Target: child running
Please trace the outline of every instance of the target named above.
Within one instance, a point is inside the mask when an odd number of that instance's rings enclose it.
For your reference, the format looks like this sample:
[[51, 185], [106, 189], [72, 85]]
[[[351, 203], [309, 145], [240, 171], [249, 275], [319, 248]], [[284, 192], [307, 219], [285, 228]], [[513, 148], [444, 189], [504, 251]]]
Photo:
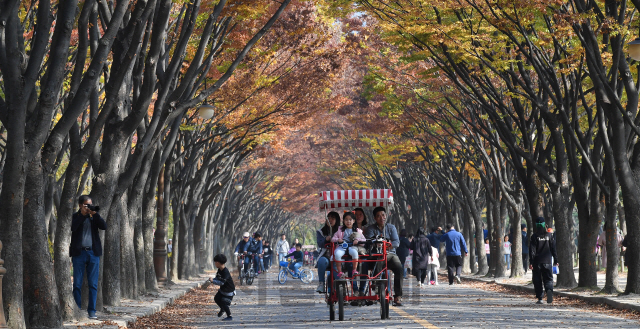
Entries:
[[225, 265], [227, 261], [225, 254], [219, 254], [214, 257], [214, 263], [218, 270], [215, 278], [209, 278], [209, 281], [214, 284], [220, 286], [218, 291], [214, 297], [215, 303], [221, 308], [217, 317], [221, 317], [224, 313], [228, 314], [226, 318], [222, 319], [222, 321], [231, 321], [232, 319], [231, 312], [229, 307], [235, 294], [235, 286], [232, 278], [228, 270]]
[[[361, 229], [357, 228], [356, 227], [354, 232], [355, 215], [351, 212], [346, 212], [343, 216], [343, 221], [344, 225], [335, 233], [331, 241], [335, 243], [343, 244], [344, 242], [349, 243], [353, 242], [353, 246], [348, 247], [348, 251], [354, 261], [355, 260], [359, 259], [357, 245], [361, 242], [365, 241], [357, 238], [351, 241], [351, 235], [355, 232], [359, 233], [360, 236], [363, 236]], [[343, 257], [347, 250], [340, 245], [335, 248], [334, 256], [337, 261], [343, 261]], [[348, 277], [348, 274], [342, 272], [342, 263], [337, 263], [337, 269], [339, 277], [342, 278]], [[354, 267], [352, 275], [359, 274], [355, 265]]]
[[296, 244], [295, 245], [295, 251], [291, 252], [291, 253], [286, 255], [285, 258], [287, 258], [293, 256], [295, 260], [295, 263], [291, 263], [290, 265], [290, 269], [295, 270], [295, 276], [299, 276], [299, 269], [303, 266], [304, 256], [301, 250], [302, 246], [302, 244], [298, 243]]

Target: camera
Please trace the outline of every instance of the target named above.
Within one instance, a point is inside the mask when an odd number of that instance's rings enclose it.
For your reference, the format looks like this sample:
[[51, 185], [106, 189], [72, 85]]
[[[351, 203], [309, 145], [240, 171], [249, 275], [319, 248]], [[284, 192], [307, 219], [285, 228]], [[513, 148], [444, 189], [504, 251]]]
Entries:
[[96, 205], [87, 205], [87, 207], [89, 210], [94, 211], [96, 212], [100, 210], [100, 207]]

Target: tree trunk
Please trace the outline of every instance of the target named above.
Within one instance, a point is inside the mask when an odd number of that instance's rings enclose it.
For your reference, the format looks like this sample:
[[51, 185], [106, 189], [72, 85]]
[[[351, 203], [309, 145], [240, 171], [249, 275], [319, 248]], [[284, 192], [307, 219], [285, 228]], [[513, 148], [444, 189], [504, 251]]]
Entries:
[[[178, 262], [178, 279], [185, 280], [189, 278], [189, 239], [188, 235], [189, 229], [189, 221], [184, 210], [184, 206], [183, 204], [178, 207], [179, 209], [179, 215], [180, 217], [179, 222], [180, 226], [179, 235], [180, 244], [178, 248], [180, 255]], [[174, 231], [175, 229], [175, 223], [174, 225]], [[174, 216], [176, 215], [174, 212]]]
[[189, 249], [188, 274], [187, 274], [189, 278], [198, 274], [199, 272], [199, 267], [195, 259], [195, 246], [194, 231], [195, 219], [196, 215], [195, 211], [188, 211], [190, 225], [188, 233], [188, 237], [189, 243], [188, 245]]
[[[592, 288], [597, 287], [597, 276], [596, 251], [594, 246], [596, 245], [600, 219], [603, 217], [602, 208], [602, 203], [600, 197], [600, 189], [596, 186], [592, 186], [589, 196], [589, 202], [584, 202], [587, 200], [577, 200], [578, 206], [578, 213], [580, 224], [578, 229], [579, 235], [578, 245], [579, 259], [579, 275], [578, 286]], [[584, 208], [589, 206], [589, 210]]]
[[563, 288], [574, 288], [577, 284], [573, 268], [572, 249], [572, 242], [568, 222], [572, 218], [568, 212], [570, 195], [570, 187], [568, 183], [568, 176], [563, 178], [564, 183], [557, 188], [552, 189], [553, 203], [553, 211], [555, 220], [557, 252], [558, 260], [554, 260], [559, 263], [559, 271], [556, 286]]
[[[144, 192], [142, 214], [142, 227], [144, 246], [144, 261], [145, 283], [145, 287], [147, 291], [153, 292], [157, 292], [157, 283], [154, 266], [154, 232], [153, 225], [156, 219], [156, 190], [159, 175], [164, 175], [160, 170], [162, 165], [160, 159], [161, 152], [157, 150], [153, 159], [152, 167]], [[157, 222], [157, 228], [164, 230], [164, 226]], [[158, 222], [162, 222], [162, 218], [158, 216]], [[162, 240], [167, 234], [162, 232]], [[166, 253], [162, 257], [166, 260]], [[158, 196], [163, 191], [158, 191]], [[166, 268], [166, 264], [162, 267]]]
[[[4, 310], [8, 326], [13, 329], [25, 329], [23, 302], [23, 250], [22, 243], [23, 211], [25, 180], [25, 134], [24, 130], [26, 110], [24, 102], [24, 96], [21, 91], [24, 87], [24, 83], [18, 83], [19, 87], [12, 92], [7, 92], [7, 108], [11, 109], [8, 113], [8, 122], [3, 122], [7, 128], [7, 136], [5, 154], [6, 155], [3, 174], [2, 187], [0, 194], [0, 218], [2, 218], [2, 228], [0, 232], [0, 240], [4, 245], [2, 258], [5, 262], [4, 266], [7, 271], [3, 279], [2, 297], [4, 305]], [[20, 24], [12, 19], [6, 24]], [[11, 83], [5, 79], [5, 85]], [[15, 52], [14, 56], [21, 56]]]
[[510, 277], [521, 277], [524, 275], [524, 271], [522, 259], [522, 236], [520, 228], [521, 218], [521, 200], [518, 196], [516, 199], [517, 204], [516, 209], [512, 209], [513, 215], [510, 220], [510, 224], [513, 234], [511, 234], [512, 238], [511, 253], [512, 260], [511, 261], [511, 272]]
[[640, 196], [638, 183], [640, 183], [640, 168], [635, 160], [636, 167], [631, 167], [627, 153], [627, 137], [625, 132], [624, 120], [616, 107], [613, 105], [603, 109], [609, 120], [610, 146], [612, 149], [616, 167], [616, 175], [619, 181], [628, 233], [627, 237], [628, 241], [628, 246], [624, 256], [629, 260], [628, 265], [627, 286], [626, 284], [625, 294], [634, 293], [640, 293], [640, 262], [636, 260], [640, 259]]
[[609, 152], [606, 158], [606, 180], [610, 190], [609, 197], [605, 196], [606, 206], [606, 222], [605, 226], [606, 232], [606, 250], [607, 256], [605, 285], [603, 289], [604, 293], [619, 293], [618, 270], [618, 265], [620, 254], [620, 249], [617, 232], [616, 219], [619, 201], [619, 193], [618, 182], [615, 173], [615, 164]]
[[579, 232], [580, 236], [579, 241], [579, 265], [580, 269], [579, 274], [579, 286], [592, 288], [597, 287], [597, 255], [595, 246], [596, 246], [601, 212], [599, 212], [591, 215], [588, 223], [585, 223], [579, 227]]
[[71, 278], [69, 271], [71, 264], [71, 259], [69, 255], [69, 249], [71, 238], [71, 220], [76, 203], [76, 196], [78, 183], [81, 174], [84, 161], [78, 161], [75, 157], [75, 152], [72, 148], [71, 153], [71, 158], [65, 174], [65, 179], [61, 195], [60, 206], [58, 209], [58, 218], [54, 248], [54, 265], [56, 280], [56, 284], [60, 301], [61, 313], [63, 320], [71, 320], [75, 318], [74, 314], [77, 307], [73, 298]]
[[54, 191], [56, 188], [56, 184], [55, 175], [50, 175], [52, 176], [45, 177], [45, 185], [46, 187], [44, 195], [44, 210], [45, 226], [47, 230], [47, 234], [51, 244], [55, 243], [56, 218], [53, 214], [54, 202]]
[[115, 196], [111, 213], [120, 218], [121, 222], [120, 233], [120, 275], [121, 297], [133, 299], [138, 299], [137, 274], [137, 270], [136, 257], [134, 247], [134, 231], [135, 219], [138, 213], [135, 207], [131, 208], [128, 207], [128, 198], [129, 192], [127, 189], [123, 194]]
[[463, 223], [464, 225], [461, 230], [465, 239], [466, 244], [470, 250], [468, 255], [462, 257], [464, 258], [462, 271], [466, 274], [470, 274], [475, 268], [475, 250], [471, 247], [473, 244], [473, 238], [471, 220], [468, 212], [463, 210], [461, 214], [463, 217]]
[[505, 229], [504, 226], [506, 219], [506, 201], [499, 197], [501, 193], [497, 190], [496, 195], [496, 200], [502, 200], [499, 202], [495, 202], [493, 209], [494, 213], [493, 222], [492, 239], [491, 243], [494, 245], [495, 253], [492, 249], [492, 257], [497, 255], [495, 263], [496, 264], [495, 277], [498, 278], [504, 277], [507, 275], [504, 249], [502, 247]]
[[29, 163], [25, 187], [23, 241], [24, 261], [24, 311], [26, 326], [33, 328], [59, 328], [62, 324], [59, 299], [55, 279], [53, 263], [49, 249], [46, 225], [44, 215], [45, 211], [44, 206], [44, 177], [40, 160], [40, 156], [37, 156]]
[[[499, 263], [497, 259], [497, 251], [495, 247], [495, 243], [492, 243], [492, 235], [494, 224], [493, 216], [494, 212], [494, 203], [488, 194], [486, 197], [487, 202], [486, 211], [487, 224], [486, 228], [488, 231], [487, 238], [489, 239], [490, 251], [490, 260], [488, 263], [488, 268], [487, 277], [495, 277], [497, 265]], [[486, 194], [493, 193], [490, 191], [485, 191]], [[484, 236], [484, 230], [483, 233]]]
[[[173, 221], [174, 231], [172, 244], [173, 244], [172, 250], [170, 281], [178, 281], [178, 259], [184, 256], [180, 249], [180, 245], [183, 243], [180, 239], [181, 222], [180, 209], [179, 211], [180, 206], [176, 199], [172, 199], [173, 201], [172, 205], [173, 211]], [[165, 179], [165, 185], [169, 181]]]
[[[138, 211], [137, 209], [137, 216], [134, 217], [135, 221], [134, 230], [134, 251], [136, 263], [137, 279], [137, 292], [140, 296], [146, 293], [146, 275], [145, 252], [145, 246], [142, 215], [141, 203]], [[129, 216], [133, 215], [130, 212]]]
[[619, 293], [618, 271], [618, 267], [620, 252], [616, 223], [616, 218], [618, 202], [618, 195], [617, 182], [609, 182], [616, 187], [611, 189], [610, 196], [607, 201], [608, 201], [606, 215], [606, 250], [607, 256], [605, 285], [603, 289], [603, 292], [611, 294], [615, 294]]

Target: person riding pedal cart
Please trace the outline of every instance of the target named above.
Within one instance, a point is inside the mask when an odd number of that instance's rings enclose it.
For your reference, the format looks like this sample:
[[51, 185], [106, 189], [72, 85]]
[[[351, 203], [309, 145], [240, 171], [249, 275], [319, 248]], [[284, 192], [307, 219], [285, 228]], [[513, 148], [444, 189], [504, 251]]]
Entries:
[[[369, 225], [365, 231], [365, 237], [368, 239], [372, 239], [378, 236], [384, 237], [386, 239], [390, 242], [392, 247], [387, 250], [387, 266], [394, 274], [394, 286], [393, 291], [395, 295], [393, 305], [396, 306], [402, 306], [401, 299], [403, 294], [402, 287], [403, 281], [404, 267], [396, 253], [395, 249], [400, 245], [400, 242], [396, 227], [392, 224], [386, 222], [386, 211], [384, 207], [376, 207], [373, 212], [375, 223]], [[366, 273], [373, 266], [368, 263], [363, 263], [363, 273]], [[359, 286], [360, 295], [364, 295], [364, 285]]]

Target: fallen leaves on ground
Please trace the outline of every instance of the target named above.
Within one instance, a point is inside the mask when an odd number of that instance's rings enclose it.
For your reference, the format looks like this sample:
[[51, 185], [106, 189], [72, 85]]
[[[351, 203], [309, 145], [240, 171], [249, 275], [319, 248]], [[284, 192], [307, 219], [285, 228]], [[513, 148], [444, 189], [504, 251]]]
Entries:
[[215, 293], [215, 289], [200, 290], [202, 289], [195, 289], [179, 298], [160, 312], [149, 316], [141, 317], [134, 323], [129, 325], [129, 328], [136, 329], [162, 328], [173, 329], [189, 329], [198, 327], [197, 323], [204, 316], [212, 315], [218, 309], [213, 300]]
[[[640, 321], [640, 312], [632, 310], [625, 310], [617, 309], [605, 304], [595, 304], [585, 301], [577, 299], [559, 296], [554, 296], [553, 301], [553, 307], [568, 307], [579, 309], [585, 312], [597, 312], [599, 313], [617, 317], [623, 317], [631, 320]], [[493, 283], [466, 280], [462, 283], [472, 288], [495, 292], [499, 293], [508, 294], [514, 297], [519, 297], [532, 300], [531, 307], [539, 307], [539, 305], [534, 304], [535, 300], [535, 296], [532, 294], [527, 294], [523, 291], [503, 286]], [[497, 307], [502, 305], [491, 305]], [[443, 280], [447, 280], [445, 276]]]

